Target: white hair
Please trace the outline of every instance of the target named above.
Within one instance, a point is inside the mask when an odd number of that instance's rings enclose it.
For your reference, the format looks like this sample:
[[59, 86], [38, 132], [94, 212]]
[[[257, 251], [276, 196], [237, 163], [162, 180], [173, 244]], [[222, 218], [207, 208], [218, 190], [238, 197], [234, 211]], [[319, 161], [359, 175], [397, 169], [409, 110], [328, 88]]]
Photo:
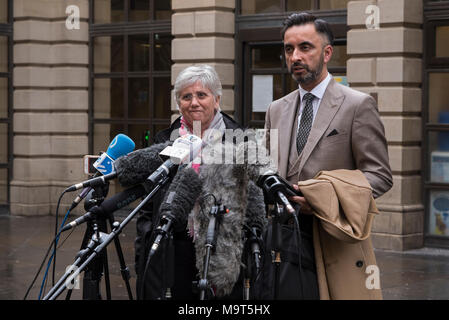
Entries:
[[179, 104], [181, 91], [187, 87], [192, 85], [198, 81], [200, 81], [202, 85], [210, 90], [214, 96], [215, 100], [222, 95], [222, 85], [217, 73], [213, 67], [209, 65], [196, 65], [188, 67], [182, 71], [180, 73], [176, 79], [174, 87], [175, 99], [178, 108], [179, 110]]

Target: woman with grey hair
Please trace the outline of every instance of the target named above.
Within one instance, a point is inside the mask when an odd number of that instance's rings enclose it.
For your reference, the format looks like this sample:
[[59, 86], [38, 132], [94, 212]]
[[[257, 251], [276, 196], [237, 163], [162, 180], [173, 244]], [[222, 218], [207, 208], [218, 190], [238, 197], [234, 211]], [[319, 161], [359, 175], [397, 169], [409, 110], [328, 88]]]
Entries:
[[[175, 83], [174, 88], [176, 103], [181, 115], [180, 122], [180, 134], [192, 133], [199, 136], [204, 139], [203, 135], [206, 130], [213, 131], [217, 131], [223, 134], [227, 127], [223, 115], [220, 111], [220, 102], [222, 94], [222, 86], [219, 78], [214, 68], [208, 65], [196, 65], [184, 69], [178, 76]], [[235, 123], [232, 123], [231, 127], [235, 127]]]
[[[194, 134], [201, 137], [204, 142], [210, 142], [214, 132], [222, 133], [221, 137], [224, 141], [224, 134], [226, 129], [242, 129], [234, 120], [220, 110], [220, 104], [222, 93], [222, 85], [214, 68], [208, 65], [196, 65], [184, 69], [177, 77], [174, 88], [176, 102], [181, 115], [172, 123], [170, 127], [157, 133], [154, 139], [154, 143], [163, 143], [185, 134]], [[162, 288], [168, 273], [172, 274], [171, 279], [171, 294], [173, 299], [194, 300], [198, 298], [198, 294], [192, 287], [192, 282], [197, 280], [198, 271], [195, 265], [195, 249], [192, 234], [185, 231], [173, 233], [174, 254], [173, 272], [164, 269], [161, 258], [155, 255], [152, 259], [150, 270], [143, 280], [144, 270], [149, 248], [151, 244], [153, 230], [157, 225], [159, 207], [163, 199], [165, 192], [159, 192], [153, 199], [153, 201], [140, 212], [137, 222], [137, 235], [135, 243], [137, 283], [137, 295], [139, 299], [164, 299]], [[143, 292], [138, 291], [140, 287], [144, 288]], [[198, 168], [192, 167], [198, 171]]]

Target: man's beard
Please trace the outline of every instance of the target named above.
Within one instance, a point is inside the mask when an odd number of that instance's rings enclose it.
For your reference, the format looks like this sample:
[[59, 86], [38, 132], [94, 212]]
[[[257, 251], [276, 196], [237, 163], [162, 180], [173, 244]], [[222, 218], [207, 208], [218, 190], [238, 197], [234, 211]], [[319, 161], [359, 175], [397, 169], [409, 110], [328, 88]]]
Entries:
[[[312, 83], [316, 81], [317, 79], [321, 74], [323, 70], [324, 64], [324, 54], [322, 54], [319, 61], [317, 68], [315, 70], [311, 70], [308, 65], [297, 62], [293, 63], [290, 67], [289, 70], [294, 80], [295, 80], [301, 85], [307, 85]], [[293, 71], [294, 66], [295, 67], [299, 67], [303, 68], [306, 72], [304, 76], [300, 75], [296, 76]]]

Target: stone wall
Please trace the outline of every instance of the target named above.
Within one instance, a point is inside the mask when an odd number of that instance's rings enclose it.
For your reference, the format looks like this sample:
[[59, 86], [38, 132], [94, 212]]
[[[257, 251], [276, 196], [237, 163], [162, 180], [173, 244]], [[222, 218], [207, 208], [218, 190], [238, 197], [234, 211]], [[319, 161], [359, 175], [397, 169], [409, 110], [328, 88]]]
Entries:
[[[86, 178], [83, 172], [82, 156], [88, 154], [88, 0], [14, 0], [14, 65], [13, 74], [14, 98], [13, 102], [14, 150], [13, 174], [11, 184], [11, 215], [43, 215], [54, 214], [59, 195], [68, 185]], [[66, 28], [66, 7], [73, 4], [80, 8], [80, 30]], [[66, 196], [62, 203], [71, 203], [74, 197]], [[60, 208], [61, 215], [65, 213], [66, 205]]]
[[[422, 0], [365, 0], [348, 2], [348, 25], [350, 29], [347, 36], [347, 46], [350, 57], [347, 66], [348, 81], [353, 88], [373, 95], [377, 99], [379, 111], [385, 127], [394, 185], [390, 191], [376, 201], [381, 213], [375, 220], [373, 228], [373, 243], [376, 248], [403, 250], [422, 247], [423, 239], [424, 212], [421, 181], [421, 148], [422, 68], [423, 36], [422, 28], [423, 16]], [[366, 9], [373, 4], [378, 9], [379, 23], [377, 29], [369, 16], [375, 11]]]

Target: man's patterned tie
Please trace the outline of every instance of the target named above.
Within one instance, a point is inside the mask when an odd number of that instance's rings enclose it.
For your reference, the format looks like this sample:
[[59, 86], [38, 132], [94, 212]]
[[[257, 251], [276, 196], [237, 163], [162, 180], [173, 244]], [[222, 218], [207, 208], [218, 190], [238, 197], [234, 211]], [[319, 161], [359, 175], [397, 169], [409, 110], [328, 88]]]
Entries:
[[300, 124], [298, 128], [296, 143], [297, 147], [298, 155], [300, 155], [306, 143], [312, 126], [313, 118], [313, 109], [312, 102], [315, 97], [312, 93], [306, 93], [303, 98], [304, 103], [305, 101], [305, 106], [301, 115]]

